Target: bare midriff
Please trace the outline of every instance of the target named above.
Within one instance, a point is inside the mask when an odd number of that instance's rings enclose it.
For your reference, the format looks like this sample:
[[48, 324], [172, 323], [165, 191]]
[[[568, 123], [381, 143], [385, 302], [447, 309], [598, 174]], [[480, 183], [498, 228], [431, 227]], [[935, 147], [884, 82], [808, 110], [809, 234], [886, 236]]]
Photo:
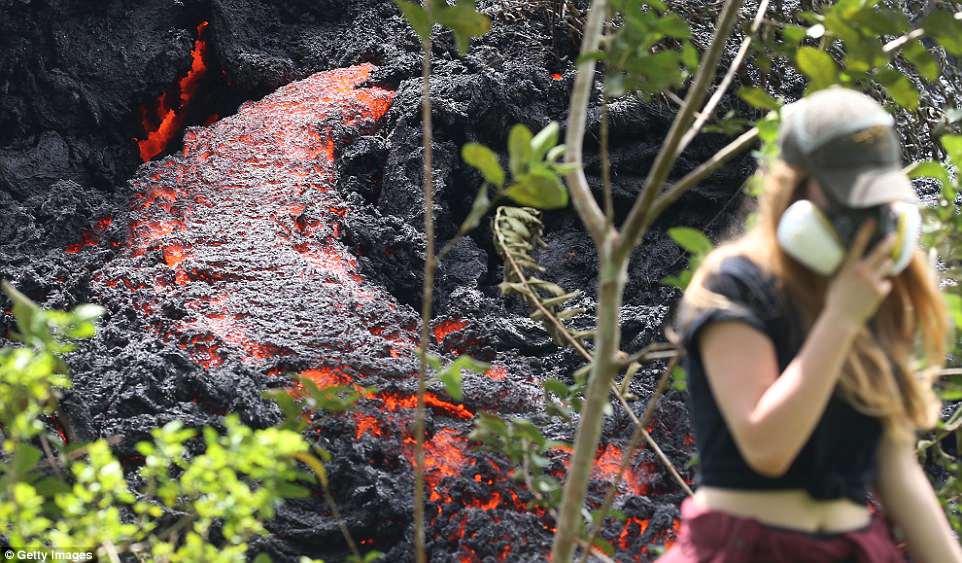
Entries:
[[868, 526], [872, 517], [867, 507], [847, 499], [820, 500], [812, 497], [807, 491], [799, 489], [785, 490], [739, 490], [711, 487], [701, 487], [696, 491], [693, 499], [698, 506], [708, 509], [721, 511], [737, 516], [753, 518], [765, 524], [806, 532], [821, 533], [837, 533], [855, 530]]

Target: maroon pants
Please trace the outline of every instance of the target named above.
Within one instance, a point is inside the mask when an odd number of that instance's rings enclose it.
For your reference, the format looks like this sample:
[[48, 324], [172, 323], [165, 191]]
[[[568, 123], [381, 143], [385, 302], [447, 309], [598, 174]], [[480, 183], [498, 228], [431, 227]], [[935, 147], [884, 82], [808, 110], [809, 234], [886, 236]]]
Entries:
[[806, 562], [901, 563], [906, 560], [896, 546], [883, 516], [878, 513], [873, 515], [871, 523], [863, 529], [842, 533], [822, 534], [797, 531], [766, 525], [753, 518], [735, 516], [724, 512], [701, 508], [690, 497], [681, 504], [682, 520], [677, 542], [656, 563], [697, 563]]

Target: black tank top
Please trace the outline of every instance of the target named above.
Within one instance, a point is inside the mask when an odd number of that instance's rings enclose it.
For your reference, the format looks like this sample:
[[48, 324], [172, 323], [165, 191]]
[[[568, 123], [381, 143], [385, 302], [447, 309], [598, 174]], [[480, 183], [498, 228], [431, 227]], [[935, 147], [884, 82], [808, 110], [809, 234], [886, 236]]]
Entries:
[[695, 485], [747, 490], [803, 489], [819, 500], [847, 498], [861, 504], [866, 502], [869, 484], [877, 477], [877, 452], [882, 432], [881, 420], [856, 411], [836, 390], [813, 432], [786, 473], [776, 478], [764, 476], [754, 471], [744, 460], [721, 414], [706, 377], [697, 339], [702, 328], [714, 320], [736, 320], [745, 322], [770, 337], [776, 348], [780, 373], [784, 370], [801, 348], [805, 336], [797, 314], [775, 280], [745, 256], [731, 256], [722, 260], [717, 270], [708, 275], [705, 282], [707, 288], [726, 297], [737, 306], [734, 310], [711, 309], [696, 311], [689, 309], [683, 299], [676, 318], [676, 326], [686, 353], [683, 362], [688, 378], [688, 403], [699, 461]]

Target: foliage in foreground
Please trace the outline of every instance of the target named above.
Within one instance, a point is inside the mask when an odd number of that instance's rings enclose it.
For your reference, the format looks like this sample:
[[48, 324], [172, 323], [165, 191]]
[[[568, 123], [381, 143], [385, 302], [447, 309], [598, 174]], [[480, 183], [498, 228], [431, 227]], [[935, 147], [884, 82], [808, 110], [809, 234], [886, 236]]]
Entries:
[[[289, 419], [283, 428], [250, 429], [233, 414], [225, 417], [223, 434], [208, 426], [195, 431], [176, 420], [152, 431], [153, 442], [143, 441], [135, 446], [144, 459], [137, 475], [143, 486], [131, 488], [108, 440], [102, 439], [88, 443], [67, 443], [59, 433], [50, 430], [50, 423], [63, 421], [57, 407], [61, 391], [72, 385], [61, 355], [74, 350], [74, 341], [95, 335], [95, 321], [104, 311], [96, 305], [82, 305], [69, 312], [44, 310], [5, 283], [18, 325], [14, 337], [22, 345], [0, 349], [0, 425], [2, 440], [0, 471], [0, 534], [11, 548], [19, 550], [93, 552], [103, 560], [117, 561], [125, 553], [142, 560], [178, 562], [245, 562], [250, 540], [266, 533], [264, 526], [284, 499], [311, 496], [309, 485], [319, 478], [327, 492], [324, 466], [311, 450], [324, 457], [327, 453], [309, 445]], [[319, 406], [347, 409], [353, 401], [336, 402], [329, 396], [314, 396]], [[380, 555], [376, 551], [363, 556], [355, 552], [354, 560], [372, 561]], [[314, 473], [300, 471], [298, 460], [308, 465]], [[270, 561], [262, 553], [255, 561]]]

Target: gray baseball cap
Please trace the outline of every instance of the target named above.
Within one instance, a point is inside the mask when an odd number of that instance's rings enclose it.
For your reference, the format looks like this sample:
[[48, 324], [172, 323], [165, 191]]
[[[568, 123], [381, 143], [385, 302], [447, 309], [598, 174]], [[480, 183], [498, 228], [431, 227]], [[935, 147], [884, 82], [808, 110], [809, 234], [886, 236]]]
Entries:
[[899, 143], [894, 127], [894, 119], [875, 99], [856, 91], [838, 86], [834, 86], [814, 93], [784, 107], [779, 134], [779, 143], [783, 160], [787, 163], [801, 168], [816, 178], [834, 204], [852, 208], [863, 208], [896, 201], [919, 202], [910, 180], [902, 170]]

